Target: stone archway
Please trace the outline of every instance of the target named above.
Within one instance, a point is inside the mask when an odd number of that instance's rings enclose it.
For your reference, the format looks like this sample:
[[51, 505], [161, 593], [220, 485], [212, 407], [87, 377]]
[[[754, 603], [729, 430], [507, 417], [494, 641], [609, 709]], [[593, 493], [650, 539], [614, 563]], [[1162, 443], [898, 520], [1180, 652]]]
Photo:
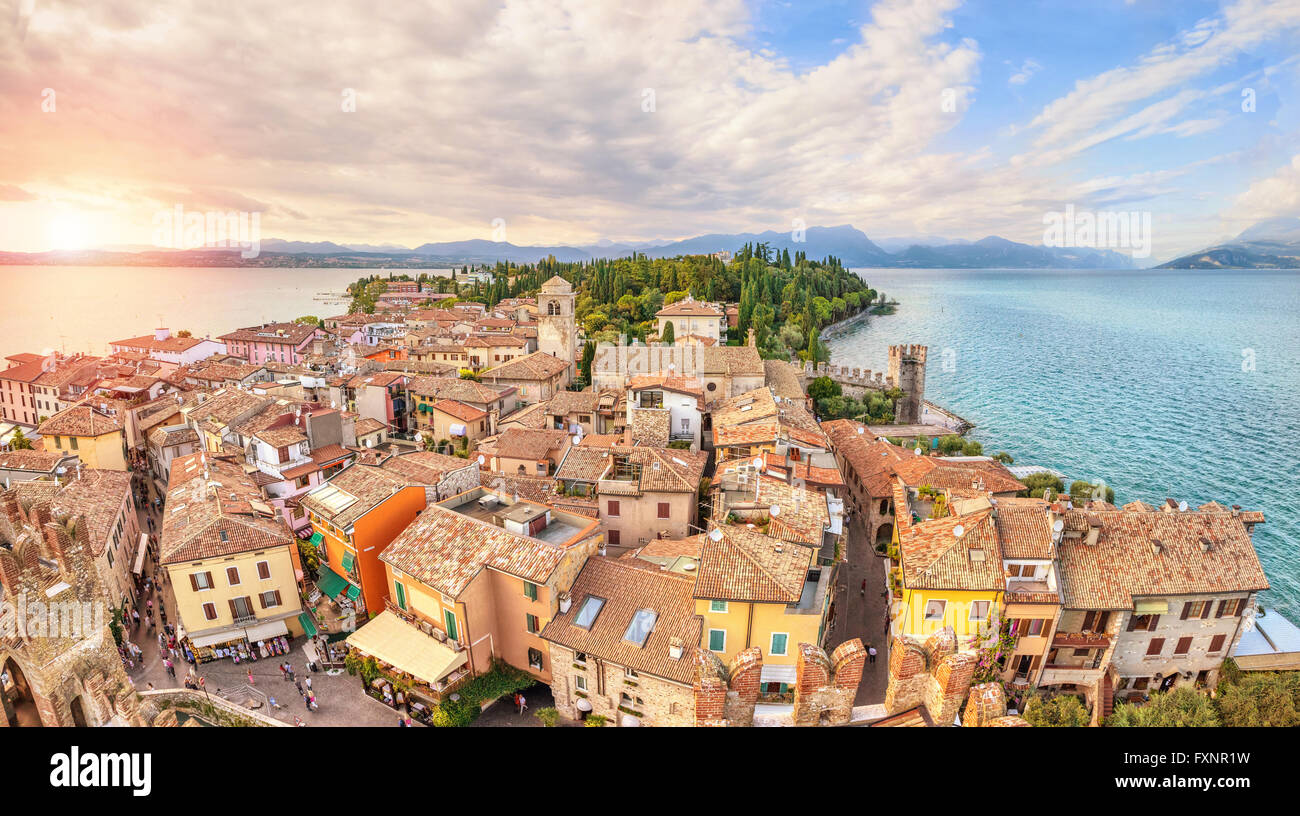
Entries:
[[877, 529], [874, 543], [877, 544], [883, 543], [887, 544], [891, 542], [893, 534], [894, 526], [892, 522], [886, 522]]
[[10, 727], [40, 727], [44, 725], [41, 718], [29, 680], [13, 658], [8, 658], [0, 669], [3, 688], [0, 693], [3, 698], [3, 713]]

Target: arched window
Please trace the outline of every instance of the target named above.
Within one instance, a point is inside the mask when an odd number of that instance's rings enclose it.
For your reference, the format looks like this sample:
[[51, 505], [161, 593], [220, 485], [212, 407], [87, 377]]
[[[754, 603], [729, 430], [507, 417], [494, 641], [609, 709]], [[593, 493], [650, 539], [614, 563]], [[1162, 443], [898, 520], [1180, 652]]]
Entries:
[[547, 304], [547, 315], [560, 315], [561, 313], [559, 302], [552, 301]]

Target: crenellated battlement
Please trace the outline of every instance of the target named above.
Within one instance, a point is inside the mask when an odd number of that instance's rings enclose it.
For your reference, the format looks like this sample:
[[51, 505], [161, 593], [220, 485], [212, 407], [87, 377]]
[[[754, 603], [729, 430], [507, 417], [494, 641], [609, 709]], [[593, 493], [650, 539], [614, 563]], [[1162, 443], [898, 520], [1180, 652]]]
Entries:
[[928, 347], [920, 344], [900, 344], [890, 346], [888, 351], [890, 360], [892, 365], [895, 360], [915, 362], [924, 365], [926, 361], [928, 351]]
[[853, 368], [822, 362], [815, 366], [809, 362], [804, 363], [804, 376], [809, 379], [825, 376], [843, 384], [878, 390], [885, 390], [894, 386], [894, 381], [884, 372], [873, 371], [869, 369]]

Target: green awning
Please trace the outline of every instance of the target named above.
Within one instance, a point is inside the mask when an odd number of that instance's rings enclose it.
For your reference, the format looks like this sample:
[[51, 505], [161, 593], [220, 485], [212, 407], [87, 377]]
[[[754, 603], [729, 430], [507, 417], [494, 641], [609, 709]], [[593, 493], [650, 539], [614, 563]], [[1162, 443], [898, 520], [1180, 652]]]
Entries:
[[316, 636], [319, 630], [314, 621], [308, 613], [301, 613], [298, 617], [299, 622], [307, 636], [312, 637]]
[[349, 584], [347, 591], [347, 597], [352, 600], [356, 600], [360, 593], [360, 588], [354, 585]]
[[318, 547], [322, 545], [323, 539], [323, 535], [319, 532], [313, 532], [313, 533], [309, 540], [311, 544]]
[[317, 585], [323, 594], [330, 598], [335, 598], [347, 589], [349, 583], [327, 566], [321, 564]]
[[342, 566], [345, 572], [351, 572], [355, 563], [354, 555], [350, 552], [345, 552], [342, 559]]

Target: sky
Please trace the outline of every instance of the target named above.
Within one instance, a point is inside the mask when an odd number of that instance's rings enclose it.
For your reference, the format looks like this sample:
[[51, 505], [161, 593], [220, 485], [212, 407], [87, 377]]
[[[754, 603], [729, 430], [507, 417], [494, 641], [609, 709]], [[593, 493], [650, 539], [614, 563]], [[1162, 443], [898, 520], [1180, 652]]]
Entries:
[[1154, 261], [1202, 248], [1267, 217], [1300, 215], [1300, 4], [1297, 0], [1025, 2], [934, 0], [607, 3], [590, 0], [218, 3], [207, 0], [0, 0], [0, 250], [25, 251], [155, 243], [159, 212], [258, 212], [262, 238], [404, 245], [475, 238], [548, 245], [679, 238], [706, 233], [852, 224], [873, 238], [930, 235], [973, 240], [992, 234], [1037, 245], [1043, 241], [1045, 214], [1064, 211], [1151, 213]]

